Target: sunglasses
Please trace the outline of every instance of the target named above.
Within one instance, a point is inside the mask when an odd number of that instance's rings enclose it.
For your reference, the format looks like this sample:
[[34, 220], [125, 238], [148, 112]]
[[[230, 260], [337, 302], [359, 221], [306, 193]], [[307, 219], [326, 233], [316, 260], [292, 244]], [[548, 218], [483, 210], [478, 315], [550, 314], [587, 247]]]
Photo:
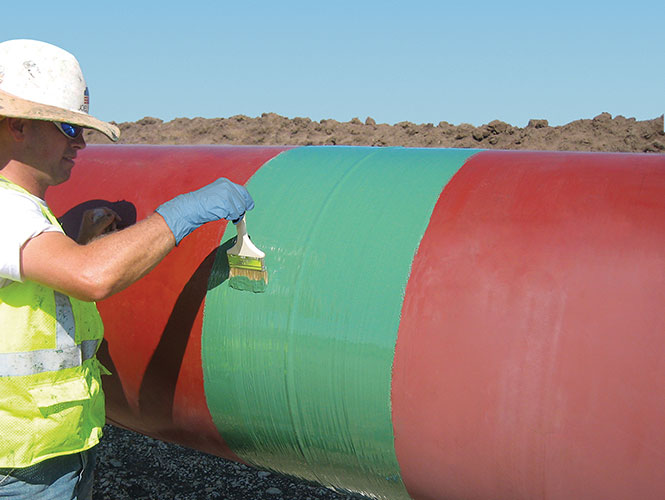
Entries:
[[82, 133], [83, 127], [64, 122], [53, 122], [56, 127], [66, 136], [71, 139], [75, 139], [79, 137]]

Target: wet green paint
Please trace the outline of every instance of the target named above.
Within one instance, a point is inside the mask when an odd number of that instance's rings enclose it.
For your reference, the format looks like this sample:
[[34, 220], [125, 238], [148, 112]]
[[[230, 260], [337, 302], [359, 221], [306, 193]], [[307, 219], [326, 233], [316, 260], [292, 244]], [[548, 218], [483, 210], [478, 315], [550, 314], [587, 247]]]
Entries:
[[267, 284], [264, 280], [253, 280], [248, 277], [244, 276], [234, 276], [229, 278], [229, 287], [242, 291], [248, 291], [256, 293], [261, 293], [266, 290]]
[[370, 493], [377, 498], [394, 499], [407, 498], [395, 454], [390, 400], [391, 372], [403, 298], [413, 258], [443, 186], [475, 151], [386, 148], [313, 147], [288, 150], [269, 161], [247, 183], [257, 205], [249, 214], [254, 242], [266, 252], [266, 264], [270, 272], [270, 286], [261, 294], [241, 293], [215, 278], [229, 272], [225, 251], [235, 230], [227, 230], [215, 264], [205, 307], [202, 344], [205, 390], [212, 417], [225, 441], [238, 456], [252, 464], [342, 489]]

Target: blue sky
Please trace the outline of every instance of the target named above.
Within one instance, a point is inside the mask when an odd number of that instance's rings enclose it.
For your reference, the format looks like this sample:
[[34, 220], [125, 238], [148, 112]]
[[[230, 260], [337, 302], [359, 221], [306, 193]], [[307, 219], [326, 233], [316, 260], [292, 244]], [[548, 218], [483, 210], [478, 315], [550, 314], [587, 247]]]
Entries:
[[665, 112], [665, 1], [612, 2], [608, 1], [441, 1], [341, 0], [334, 2], [298, 1], [168, 1], [64, 2], [38, 1], [14, 2], [4, 12], [0, 39], [31, 38], [55, 43], [78, 57], [91, 92], [91, 113], [104, 120], [133, 121], [149, 115], [167, 121], [177, 117], [227, 117], [238, 114], [254, 117], [270, 111], [288, 117], [331, 118], [341, 121], [370, 116], [380, 123], [407, 121], [437, 124], [441, 121], [479, 125], [497, 119], [522, 127], [532, 118], [546, 119], [554, 126], [606, 112], [640, 120], [655, 118]]

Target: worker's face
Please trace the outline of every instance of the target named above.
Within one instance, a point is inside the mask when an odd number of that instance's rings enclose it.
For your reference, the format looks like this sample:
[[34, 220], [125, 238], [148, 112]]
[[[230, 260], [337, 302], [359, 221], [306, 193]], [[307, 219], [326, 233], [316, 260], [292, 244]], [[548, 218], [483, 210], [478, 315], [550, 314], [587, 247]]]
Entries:
[[39, 120], [26, 120], [25, 125], [25, 142], [24, 146], [25, 162], [36, 169], [41, 182], [47, 186], [57, 185], [69, 179], [78, 151], [86, 147], [82, 133], [77, 139], [71, 139], [61, 132], [53, 123]]

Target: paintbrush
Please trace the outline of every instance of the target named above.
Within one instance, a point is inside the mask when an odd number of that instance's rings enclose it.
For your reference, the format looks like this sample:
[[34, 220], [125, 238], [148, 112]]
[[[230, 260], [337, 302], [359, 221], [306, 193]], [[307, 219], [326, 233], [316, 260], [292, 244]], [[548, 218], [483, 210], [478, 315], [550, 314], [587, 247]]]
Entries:
[[237, 236], [235, 244], [227, 252], [229, 267], [229, 283], [231, 287], [241, 290], [246, 290], [254, 292], [264, 292], [268, 281], [268, 274], [265, 265], [265, 253], [255, 246], [247, 233], [245, 217], [242, 217], [236, 224]]

